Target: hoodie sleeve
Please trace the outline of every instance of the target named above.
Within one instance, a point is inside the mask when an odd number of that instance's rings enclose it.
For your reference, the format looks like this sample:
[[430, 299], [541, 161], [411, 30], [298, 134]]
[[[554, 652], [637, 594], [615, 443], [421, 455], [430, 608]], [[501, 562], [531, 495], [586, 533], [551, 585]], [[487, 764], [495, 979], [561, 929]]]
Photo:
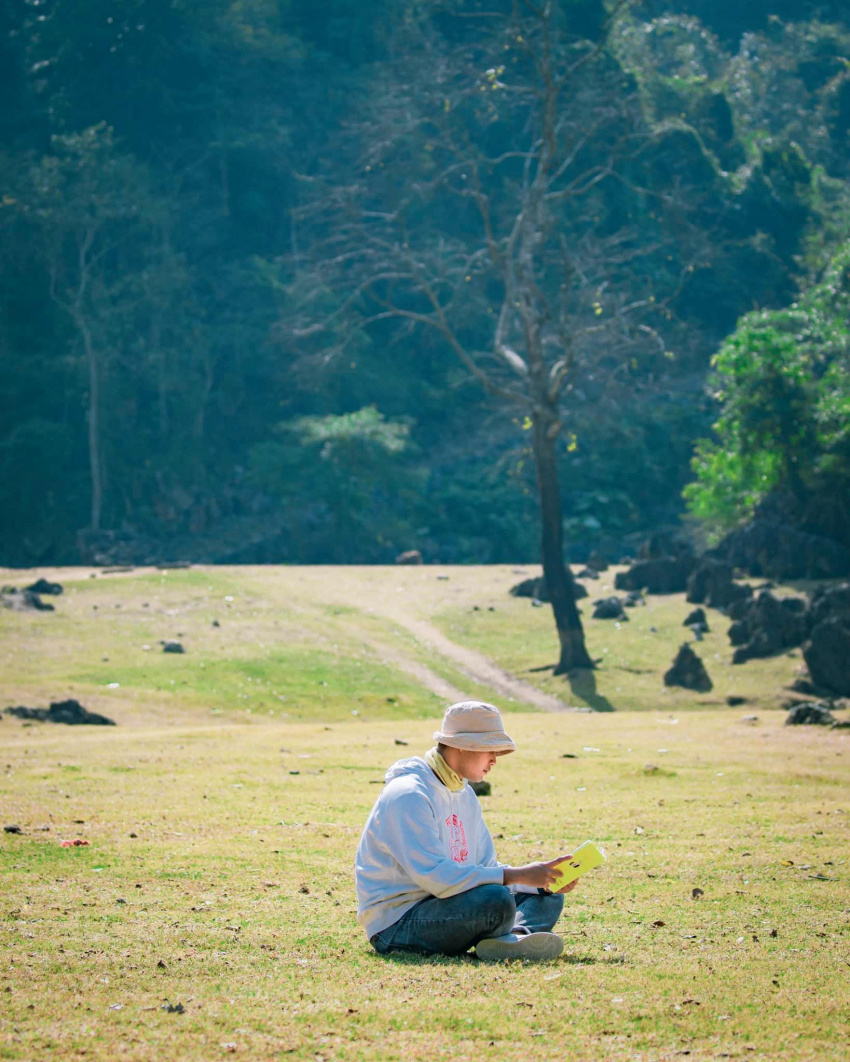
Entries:
[[438, 898], [447, 898], [481, 885], [503, 883], [502, 867], [455, 862], [447, 854], [438, 830], [434, 809], [426, 795], [419, 790], [396, 795], [383, 810], [382, 823], [385, 844], [405, 873], [418, 887]]

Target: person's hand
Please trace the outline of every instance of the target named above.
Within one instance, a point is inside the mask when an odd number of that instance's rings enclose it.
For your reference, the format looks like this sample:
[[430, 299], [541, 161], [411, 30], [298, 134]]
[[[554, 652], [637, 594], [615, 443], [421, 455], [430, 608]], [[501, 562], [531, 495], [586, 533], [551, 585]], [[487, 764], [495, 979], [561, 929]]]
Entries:
[[[533, 887], [549, 889], [560, 878], [560, 871], [556, 869], [557, 866], [572, 858], [572, 854], [566, 854], [546, 862], [536, 862], [518, 867], [504, 867], [504, 885], [521, 884]], [[575, 881], [558, 892], [565, 893], [569, 891], [575, 886]]]
[[578, 883], [578, 879], [574, 879], [573, 881], [569, 883], [561, 889], [557, 890], [557, 894], [565, 895], [570, 892], [576, 887]]

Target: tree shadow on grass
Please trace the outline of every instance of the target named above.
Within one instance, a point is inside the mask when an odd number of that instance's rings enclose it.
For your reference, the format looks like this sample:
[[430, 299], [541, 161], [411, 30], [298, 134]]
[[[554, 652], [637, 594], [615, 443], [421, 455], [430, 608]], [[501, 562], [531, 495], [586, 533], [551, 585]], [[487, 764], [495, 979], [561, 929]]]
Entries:
[[[584, 700], [588, 707], [597, 712], [611, 712], [616, 711], [615, 706], [604, 696], [597, 691], [594, 669], [577, 669], [566, 674], [566, 679], [569, 683], [572, 693]], [[528, 674], [547, 671], [554, 671], [554, 665], [548, 664], [527, 669]], [[636, 673], [643, 673], [636, 669]], [[632, 670], [625, 667], [623, 670]]]
[[577, 698], [581, 698], [594, 712], [612, 712], [617, 710], [606, 697], [597, 691], [595, 672], [591, 669], [578, 669], [568, 673], [566, 678], [569, 683], [571, 691]]

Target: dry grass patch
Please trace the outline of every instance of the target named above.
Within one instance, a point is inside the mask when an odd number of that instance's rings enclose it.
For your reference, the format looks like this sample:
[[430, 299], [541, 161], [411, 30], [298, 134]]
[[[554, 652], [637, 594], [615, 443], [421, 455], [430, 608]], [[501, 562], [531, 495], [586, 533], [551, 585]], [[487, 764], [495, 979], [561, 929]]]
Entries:
[[[706, 609], [710, 630], [699, 643], [683, 622], [694, 607], [680, 594], [646, 596], [645, 604], [627, 610], [628, 622], [591, 619], [593, 599], [614, 595], [614, 568], [595, 581], [586, 581], [590, 597], [580, 602], [588, 647], [599, 668], [592, 674], [583, 671], [574, 681], [541, 669], [557, 660], [558, 648], [550, 607], [534, 608], [529, 600], [508, 597], [504, 578], [491, 586], [476, 585], [470, 577], [466, 597], [435, 612], [434, 622], [452, 639], [486, 654], [501, 666], [575, 706], [589, 706], [597, 710], [672, 710], [678, 712], [698, 708], [722, 706], [729, 695], [744, 697], [757, 708], [778, 708], [787, 695], [783, 689], [797, 676], [803, 664], [801, 651], [795, 648], [771, 658], [750, 661], [743, 665], [731, 665], [733, 650], [727, 635], [731, 620], [715, 609]], [[702, 659], [715, 687], [710, 693], [696, 694], [691, 691], [665, 688], [661, 677], [672, 664], [678, 647], [687, 641]]]
[[[3, 721], [3, 822], [21, 825], [23, 835], [0, 835], [3, 882], [0, 1057], [16, 1060], [282, 1058], [341, 1060], [464, 1058], [583, 1060], [697, 1058], [844, 1059], [848, 994], [847, 830], [847, 732], [781, 728], [777, 715], [752, 728], [728, 712], [513, 715], [507, 719], [521, 752], [499, 763], [485, 810], [503, 860], [516, 861], [563, 849], [592, 836], [607, 848], [611, 861], [570, 896], [562, 926], [568, 944], [563, 959], [548, 965], [485, 966], [473, 960], [382, 959], [372, 953], [354, 920], [351, 865], [359, 831], [389, 761], [427, 746], [434, 723], [428, 720], [300, 724], [268, 719], [264, 724], [75, 729]], [[77, 837], [90, 846], [63, 850], [58, 842]]]
[[[849, 968], [847, 867], [848, 858], [847, 731], [783, 728], [776, 705], [800, 661], [793, 654], [732, 668], [724, 617], [709, 611], [712, 632], [698, 648], [716, 685], [709, 695], [662, 691], [661, 676], [687, 632], [683, 597], [651, 598], [622, 625], [587, 620], [588, 645], [603, 664], [581, 687], [538, 670], [556, 655], [551, 614], [506, 593], [525, 571], [498, 568], [233, 568], [89, 577], [88, 571], [3, 573], [3, 582], [58, 576], [67, 588], [51, 614], [0, 612], [4, 703], [42, 704], [70, 695], [118, 720], [117, 729], [68, 728], [3, 719], [2, 821], [24, 832], [0, 835], [0, 872], [3, 876], [0, 1058], [107, 1060], [271, 1058], [362, 1060], [504, 1059], [655, 1060], [680, 1058], [845, 1059]], [[427, 747], [443, 703], [433, 691], [434, 676], [512, 709], [508, 722], [521, 753], [499, 762], [485, 810], [503, 860], [517, 862], [562, 851], [591, 837], [607, 848], [611, 861], [570, 896], [562, 924], [566, 953], [553, 965], [484, 966], [471, 959], [378, 958], [355, 922], [351, 865], [360, 829], [392, 759]], [[424, 635], [435, 628], [572, 704], [642, 712], [520, 714]], [[159, 642], [174, 637], [186, 644], [186, 655], [162, 654]], [[750, 698], [744, 709], [718, 709], [729, 692]], [[591, 586], [593, 598], [610, 590], [610, 575]], [[77, 838], [89, 845], [62, 849], [60, 840]], [[740, 720], [755, 710], [761, 719], [754, 727]]]
[[[4, 691], [11, 700], [34, 696], [44, 703], [61, 691], [125, 722], [175, 721], [200, 708], [226, 714], [269, 715], [308, 720], [316, 714], [339, 721], [356, 711], [374, 719], [439, 715], [445, 694], [438, 684], [422, 685], [425, 673], [470, 695], [506, 701], [461, 658], [449, 659], [415, 632], [423, 622], [461, 647], [482, 653], [506, 671], [571, 705], [604, 710], [686, 710], [723, 705], [728, 694], [745, 697], [756, 709], [777, 708], [803, 663], [799, 649], [734, 667], [727, 633], [730, 621], [716, 610], [707, 609], [711, 632], [696, 647], [715, 685], [708, 695], [664, 688], [661, 678], [681, 644], [694, 638], [682, 622], [691, 609], [683, 595], [651, 596], [621, 623], [590, 619], [592, 599], [613, 593], [613, 569], [588, 585], [591, 597], [583, 603], [588, 647], [600, 668], [572, 682], [543, 669], [557, 658], [557, 646], [550, 608], [533, 608], [528, 600], [509, 597], [508, 589], [534, 567], [225, 567], [166, 572], [143, 571], [90, 578], [88, 569], [38, 572], [66, 584], [53, 614], [0, 612], [0, 633], [4, 655]], [[162, 654], [161, 640], [179, 639], [187, 649], [185, 657]], [[2, 580], [24, 583], [20, 573], [5, 572]], [[528, 707], [519, 697], [510, 705], [518, 711]]]
[[[338, 720], [359, 714], [382, 718], [439, 714], [442, 702], [395, 663], [392, 645], [403, 638], [357, 603], [339, 603], [322, 595], [319, 585], [301, 586], [299, 569], [202, 569], [187, 571], [145, 573], [89, 578], [86, 571], [55, 572], [66, 588], [53, 613], [16, 613], [0, 610], [0, 632], [4, 658], [3, 694], [7, 703], [42, 703], [70, 695], [126, 724], [196, 718], [197, 708], [215, 714], [307, 719], [316, 717]], [[163, 654], [161, 642], [175, 639], [185, 647], [185, 654]]]

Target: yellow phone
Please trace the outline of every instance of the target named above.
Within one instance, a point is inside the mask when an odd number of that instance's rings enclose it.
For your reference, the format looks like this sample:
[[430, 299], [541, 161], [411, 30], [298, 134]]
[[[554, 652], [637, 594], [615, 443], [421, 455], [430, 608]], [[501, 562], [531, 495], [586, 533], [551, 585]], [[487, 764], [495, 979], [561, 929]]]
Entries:
[[607, 860], [604, 854], [593, 841], [586, 841], [575, 850], [570, 859], [556, 865], [556, 869], [560, 872], [560, 878], [550, 886], [551, 892], [557, 892], [587, 872], [602, 865]]

